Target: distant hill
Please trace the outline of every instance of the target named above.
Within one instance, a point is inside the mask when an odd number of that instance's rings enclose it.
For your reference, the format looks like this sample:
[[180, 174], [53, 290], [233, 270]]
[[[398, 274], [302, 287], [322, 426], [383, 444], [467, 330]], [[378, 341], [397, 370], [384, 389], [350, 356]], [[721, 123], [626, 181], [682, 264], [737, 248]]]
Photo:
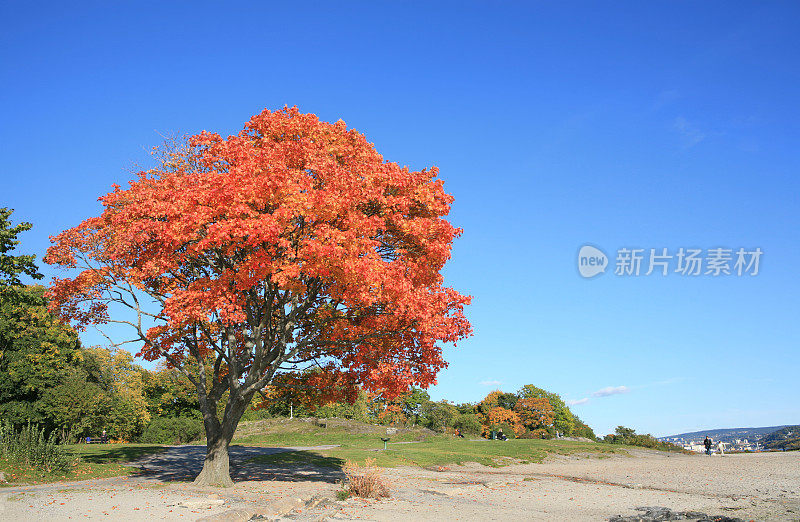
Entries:
[[763, 437], [761, 441], [766, 449], [800, 450], [800, 425], [793, 426], [788, 426], [778, 430]]
[[711, 438], [715, 441], [731, 442], [737, 439], [747, 439], [752, 442], [759, 441], [767, 435], [771, 434], [788, 427], [788, 425], [783, 425], [779, 426], [715, 429], [705, 430], [678, 434], [658, 438], [661, 440], [669, 440], [677, 438], [686, 442], [695, 441], [701, 441], [707, 436]]

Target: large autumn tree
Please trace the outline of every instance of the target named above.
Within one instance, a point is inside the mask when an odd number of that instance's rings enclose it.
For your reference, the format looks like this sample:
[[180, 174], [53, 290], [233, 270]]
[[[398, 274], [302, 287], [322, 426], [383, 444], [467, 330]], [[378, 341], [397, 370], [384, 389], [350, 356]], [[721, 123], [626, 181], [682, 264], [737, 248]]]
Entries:
[[117, 187], [101, 199], [104, 212], [55, 237], [45, 261], [80, 271], [75, 277], [55, 280], [50, 293], [53, 309], [79, 327], [119, 321], [131, 327], [145, 359], [163, 359], [186, 375], [196, 388], [208, 440], [206, 460], [196, 483], [230, 485], [228, 446], [243, 412], [256, 394], [266, 386], [316, 387], [354, 398], [357, 385], [395, 397], [413, 385], [428, 387], [445, 364], [440, 344], [453, 343], [471, 333], [462, 309], [470, 299], [445, 286], [440, 273], [460, 232], [446, 220], [453, 198], [445, 193], [436, 169], [413, 171], [385, 160], [365, 137], [340, 121], [331, 124], [289, 108], [255, 115], [239, 134], [226, 138], [206, 131], [190, 138], [185, 146], [167, 151], [157, 168], [140, 173], [127, 189]]

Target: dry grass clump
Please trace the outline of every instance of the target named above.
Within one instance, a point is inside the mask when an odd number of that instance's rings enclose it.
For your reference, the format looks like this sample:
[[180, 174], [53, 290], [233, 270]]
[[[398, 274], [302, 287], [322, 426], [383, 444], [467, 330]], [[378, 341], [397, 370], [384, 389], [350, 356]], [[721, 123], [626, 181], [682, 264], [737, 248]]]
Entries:
[[356, 496], [364, 498], [380, 498], [389, 496], [389, 484], [383, 476], [383, 469], [375, 466], [375, 458], [367, 458], [363, 466], [355, 462], [348, 460], [343, 469], [345, 475], [347, 479], [346, 490], [347, 496]]

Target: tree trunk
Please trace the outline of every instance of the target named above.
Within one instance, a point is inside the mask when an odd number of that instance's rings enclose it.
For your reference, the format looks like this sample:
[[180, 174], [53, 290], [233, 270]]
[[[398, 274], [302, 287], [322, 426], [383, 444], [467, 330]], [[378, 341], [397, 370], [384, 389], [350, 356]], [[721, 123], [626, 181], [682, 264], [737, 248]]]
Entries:
[[195, 479], [194, 485], [206, 486], [230, 487], [234, 484], [230, 476], [229, 446], [239, 422], [253, 395], [245, 397], [237, 394], [231, 394], [226, 405], [222, 423], [216, 419], [216, 404], [201, 400], [201, 409], [204, 409], [204, 423], [207, 441], [207, 451], [202, 471]]
[[230, 476], [229, 459], [228, 449], [230, 441], [225, 439], [220, 432], [214, 439], [208, 437], [207, 452], [202, 471], [195, 479], [194, 484], [204, 486], [230, 487], [234, 485]]

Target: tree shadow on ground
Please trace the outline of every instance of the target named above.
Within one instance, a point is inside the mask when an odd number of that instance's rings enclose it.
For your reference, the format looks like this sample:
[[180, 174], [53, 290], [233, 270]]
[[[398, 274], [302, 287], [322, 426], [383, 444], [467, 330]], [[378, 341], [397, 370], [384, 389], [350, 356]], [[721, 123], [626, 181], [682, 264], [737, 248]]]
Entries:
[[[229, 448], [231, 477], [235, 482], [248, 481], [287, 481], [292, 482], [307, 481], [328, 482], [333, 483], [344, 478], [341, 469], [345, 462], [335, 457], [325, 457], [309, 451], [297, 451], [287, 448], [274, 448], [233, 446]], [[145, 477], [165, 482], [194, 480], [201, 470], [205, 456], [206, 448], [202, 446], [180, 446], [167, 449], [164, 453], [147, 456], [130, 464], [141, 469], [135, 476]]]
[[259, 456], [232, 470], [231, 474], [234, 481], [245, 480], [270, 480], [294, 482], [299, 481], [306, 481], [335, 482], [344, 478], [343, 468], [346, 461], [338, 457], [324, 456], [312, 451], [291, 451]]
[[134, 461], [152, 455], [159, 454], [169, 449], [167, 447], [157, 446], [128, 447], [123, 445], [105, 445], [101, 448], [91, 448], [93, 453], [86, 453], [83, 451], [74, 452], [75, 455], [80, 457], [83, 462], [99, 464], [118, 463], [124, 463]]

